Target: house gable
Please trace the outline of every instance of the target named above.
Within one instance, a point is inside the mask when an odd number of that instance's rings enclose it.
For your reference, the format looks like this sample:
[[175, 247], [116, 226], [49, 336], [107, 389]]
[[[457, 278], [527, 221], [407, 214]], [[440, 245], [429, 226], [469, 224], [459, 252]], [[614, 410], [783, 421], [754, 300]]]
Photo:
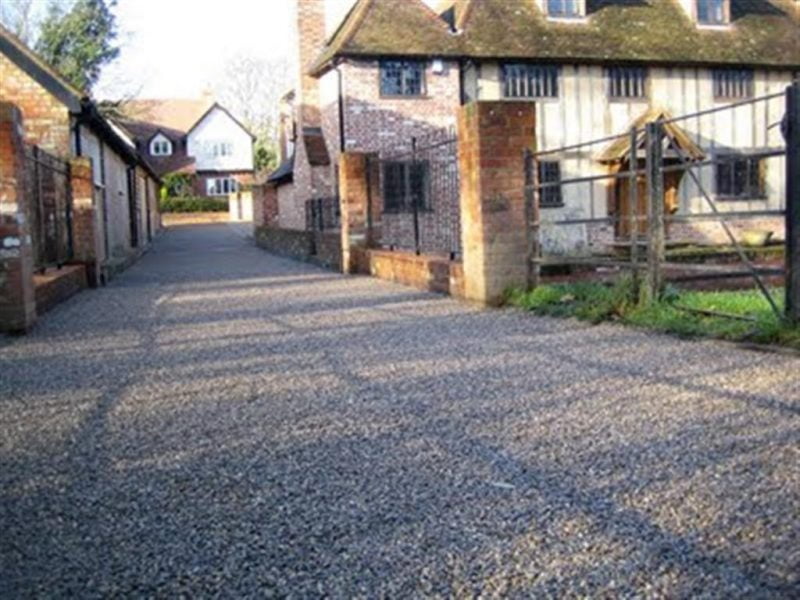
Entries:
[[216, 104], [203, 115], [187, 134], [187, 154], [195, 159], [195, 163], [197, 171], [253, 171], [253, 135], [224, 108]]

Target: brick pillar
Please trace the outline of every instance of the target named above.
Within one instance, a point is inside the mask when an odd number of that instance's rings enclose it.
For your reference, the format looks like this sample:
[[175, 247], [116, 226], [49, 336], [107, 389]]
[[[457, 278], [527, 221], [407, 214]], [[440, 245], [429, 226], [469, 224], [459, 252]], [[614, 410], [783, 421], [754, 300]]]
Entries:
[[460, 197], [465, 297], [486, 304], [495, 304], [501, 301], [505, 290], [512, 286], [528, 285], [527, 244], [528, 237], [524, 199], [524, 150], [535, 145], [535, 106], [529, 102], [475, 102], [462, 107], [459, 112], [459, 158], [461, 189]]
[[91, 287], [97, 287], [100, 281], [100, 266], [102, 254], [102, 235], [94, 198], [93, 172], [90, 159], [85, 157], [71, 159], [71, 186], [73, 206], [73, 247], [74, 261], [86, 264], [87, 280]]
[[342, 272], [347, 273], [367, 272], [365, 259], [368, 237], [368, 202], [369, 196], [367, 178], [367, 155], [362, 153], [349, 152], [340, 155], [339, 172], [339, 189], [341, 218]]
[[0, 101], [0, 331], [16, 333], [27, 331], [36, 320], [35, 293], [33, 280], [34, 262], [32, 242], [28, 227], [28, 214], [24, 192], [25, 159], [23, 141], [23, 130], [21, 112], [12, 104]]

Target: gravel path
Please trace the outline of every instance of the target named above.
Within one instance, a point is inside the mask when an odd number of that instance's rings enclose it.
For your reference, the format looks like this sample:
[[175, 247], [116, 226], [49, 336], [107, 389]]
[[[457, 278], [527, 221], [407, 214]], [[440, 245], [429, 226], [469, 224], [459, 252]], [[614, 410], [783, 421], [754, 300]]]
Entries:
[[800, 597], [800, 361], [711, 342], [684, 342], [623, 328], [535, 318], [515, 311], [484, 311], [458, 302], [366, 278], [350, 278], [269, 255], [251, 246], [238, 228], [219, 225], [170, 230], [139, 263], [104, 289], [81, 294], [49, 314], [28, 337], [0, 341], [0, 596], [219, 595], [365, 597], [475, 596]]

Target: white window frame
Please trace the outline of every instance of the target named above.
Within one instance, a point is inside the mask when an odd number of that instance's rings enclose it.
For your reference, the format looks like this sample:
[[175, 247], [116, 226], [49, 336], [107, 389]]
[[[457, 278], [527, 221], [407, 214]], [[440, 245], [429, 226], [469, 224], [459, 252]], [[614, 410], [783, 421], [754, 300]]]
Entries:
[[543, 8], [549, 20], [573, 22], [580, 22], [586, 19], [586, 4], [585, 0], [554, 0], [566, 6], [565, 2], [571, 1], [575, 9], [575, 12], [569, 13], [560, 12], [556, 13], [551, 12], [551, 0], [543, 0]]
[[236, 179], [232, 177], [216, 177], [206, 179], [206, 191], [208, 196], [227, 196], [238, 191], [238, 183]]
[[213, 142], [211, 146], [211, 154], [214, 158], [218, 158], [229, 157], [234, 155], [234, 146], [232, 142], [228, 141], [220, 141], [218, 142]]
[[[706, 28], [724, 28], [729, 26], [731, 21], [731, 9], [730, 0], [693, 0], [692, 1], [695, 19], [699, 27]], [[700, 21], [700, 3], [715, 2], [717, 1], [722, 1], [722, 12], [721, 19], [709, 21]], [[711, 10], [710, 5], [708, 10]]]
[[173, 146], [171, 141], [162, 135], [159, 135], [150, 142], [150, 154], [153, 156], [157, 156], [161, 157], [166, 156], [171, 156], [173, 152]]

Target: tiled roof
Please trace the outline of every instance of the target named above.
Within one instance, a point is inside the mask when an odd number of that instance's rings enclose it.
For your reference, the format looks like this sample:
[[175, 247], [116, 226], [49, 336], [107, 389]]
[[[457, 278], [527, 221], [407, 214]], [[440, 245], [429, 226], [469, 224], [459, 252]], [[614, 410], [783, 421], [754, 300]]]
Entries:
[[161, 127], [184, 132], [188, 132], [197, 122], [214, 104], [214, 100], [208, 97], [203, 99], [168, 99], [158, 100], [148, 99], [128, 101], [121, 106], [121, 110], [128, 120], [147, 123]]
[[[195, 172], [195, 159], [187, 155], [184, 140], [185, 132], [147, 122], [121, 119], [116, 122], [135, 139], [140, 155], [147, 156], [148, 162], [159, 176], [174, 172], [191, 173]], [[149, 156], [148, 145], [151, 140], [159, 131], [172, 141], [173, 153], [169, 156]]]
[[421, 56], [450, 54], [455, 55], [459, 52], [457, 38], [450, 33], [448, 25], [439, 15], [420, 0], [358, 0], [348, 14], [339, 28], [329, 40], [321, 55], [311, 68], [311, 72], [322, 72], [334, 57], [340, 55], [392, 55]]
[[[668, 121], [664, 125], [664, 134], [690, 158], [694, 160], [702, 160], [705, 156], [704, 152], [678, 124]], [[629, 158], [631, 147], [630, 135], [623, 135], [603, 150], [597, 160], [601, 162], [611, 163], [623, 161]], [[648, 109], [631, 124], [638, 130], [637, 136], [637, 151], [645, 145], [645, 139], [644, 125], [661, 120], [669, 121], [673, 117], [668, 111], [654, 107]]]
[[620, 60], [675, 63], [687, 63], [783, 65], [800, 65], [800, 26], [793, 0], [733, 0], [732, 27], [719, 30], [698, 28], [684, 12], [676, 0], [587, 0], [588, 24], [550, 23], [531, 0], [472, 0], [471, 7], [464, 23], [463, 48], [465, 55], [476, 57], [498, 57], [593, 60], [598, 61]]
[[279, 165], [277, 169], [270, 174], [267, 179], [267, 183], [272, 183], [277, 185], [292, 182], [293, 178], [294, 162], [294, 154], [286, 159]]
[[339, 56], [373, 56], [390, 55], [533, 59], [561, 61], [576, 60], [597, 62], [634, 61], [655, 63], [734, 64], [800, 67], [800, 9], [793, 0], [733, 0], [731, 28], [699, 29], [684, 12], [676, 0], [587, 0], [587, 23], [550, 22], [532, 0], [451, 0], [437, 8], [446, 10], [453, 7], [460, 34], [452, 35], [446, 22], [419, 0], [358, 0], [311, 70], [319, 75]]

